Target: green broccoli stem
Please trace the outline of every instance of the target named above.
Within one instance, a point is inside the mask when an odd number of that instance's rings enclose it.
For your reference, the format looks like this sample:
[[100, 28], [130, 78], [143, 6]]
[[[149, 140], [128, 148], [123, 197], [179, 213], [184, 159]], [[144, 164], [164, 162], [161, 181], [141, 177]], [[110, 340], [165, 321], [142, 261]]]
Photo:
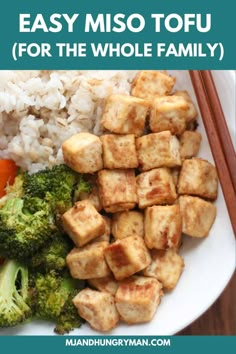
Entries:
[[[25, 301], [28, 296], [28, 270], [17, 262], [12, 260], [8, 260], [1, 266], [0, 281], [0, 303], [4, 303], [6, 308], [12, 303], [12, 298], [14, 297], [16, 305], [15, 310], [19, 309], [27, 311], [28, 307]], [[20, 273], [20, 289], [16, 289], [16, 281]]]
[[28, 269], [23, 266], [17, 262], [13, 260], [7, 260], [0, 268], [0, 327], [7, 327], [14, 326], [24, 321], [31, 316], [31, 310], [27, 303], [28, 297]]
[[[0, 278], [0, 289], [3, 289], [4, 293], [3, 295], [1, 291], [1, 297], [4, 297], [5, 301], [10, 303], [12, 300], [12, 294], [16, 295], [18, 299], [22, 296], [23, 300], [27, 299], [28, 293], [28, 271], [24, 266], [20, 265], [17, 261], [9, 260], [4, 263], [1, 267]], [[16, 290], [16, 282], [17, 278], [19, 275], [20, 272], [21, 280], [21, 289]]]
[[19, 198], [13, 198], [8, 200], [4, 206], [4, 210], [5, 212], [9, 212], [11, 215], [15, 215], [14, 216], [22, 213], [22, 211], [24, 203], [23, 199]]

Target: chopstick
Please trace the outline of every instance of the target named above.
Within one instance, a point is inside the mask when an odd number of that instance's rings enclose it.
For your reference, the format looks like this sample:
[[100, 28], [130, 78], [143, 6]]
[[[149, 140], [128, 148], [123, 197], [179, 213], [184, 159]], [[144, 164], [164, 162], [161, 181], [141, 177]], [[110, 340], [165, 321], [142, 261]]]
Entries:
[[212, 110], [215, 117], [215, 122], [218, 132], [219, 137], [221, 141], [221, 145], [223, 149], [225, 156], [226, 162], [228, 166], [235, 192], [236, 192], [236, 156], [234, 147], [231, 138], [227, 125], [218, 94], [215, 85], [211, 72], [206, 70], [207, 71], [201, 71], [202, 78], [204, 82], [205, 88], [207, 92], [210, 105]]
[[[217, 119], [214, 113], [218, 113], [215, 108], [213, 112], [211, 104], [215, 104], [219, 107], [220, 104], [218, 96], [215, 95], [216, 90], [211, 90], [211, 99], [209, 98], [208, 91], [210, 84], [209, 79], [207, 85], [202, 77], [210, 79], [208, 74], [201, 75], [203, 74], [199, 71], [191, 70], [189, 72], [197, 99], [210, 146], [217, 170], [229, 215], [232, 226], [235, 235], [236, 237], [236, 195], [234, 185], [235, 185], [234, 174], [229, 166], [231, 162], [235, 160], [235, 152], [230, 150], [229, 154], [226, 158], [226, 150], [222, 141], [222, 136], [225, 134], [229, 136], [227, 125], [222, 123], [224, 117], [222, 109], [221, 110], [222, 115], [217, 124], [216, 121]], [[219, 133], [219, 129], [223, 131], [223, 134]]]

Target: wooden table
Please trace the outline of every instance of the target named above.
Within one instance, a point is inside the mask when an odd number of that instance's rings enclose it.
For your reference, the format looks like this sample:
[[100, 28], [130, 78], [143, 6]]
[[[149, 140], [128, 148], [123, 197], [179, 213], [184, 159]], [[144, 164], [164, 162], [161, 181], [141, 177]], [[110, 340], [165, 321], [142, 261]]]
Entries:
[[222, 294], [212, 306], [209, 310], [204, 313], [201, 317], [189, 326], [179, 333], [179, 335], [236, 335], [236, 272], [233, 276], [230, 282]]

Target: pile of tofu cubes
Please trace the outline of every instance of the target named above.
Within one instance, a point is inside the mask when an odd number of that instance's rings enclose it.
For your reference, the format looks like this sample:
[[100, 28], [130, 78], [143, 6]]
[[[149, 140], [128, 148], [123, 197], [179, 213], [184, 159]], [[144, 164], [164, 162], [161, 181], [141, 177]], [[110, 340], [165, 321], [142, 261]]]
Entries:
[[176, 80], [165, 72], [151, 71], [140, 71], [131, 85], [131, 96], [119, 94], [108, 96], [101, 122], [105, 132], [101, 137], [85, 132], [78, 133], [64, 142], [62, 148], [65, 163], [77, 172], [92, 176], [93, 182], [92, 191], [79, 200], [62, 217], [64, 228], [75, 244], [74, 249], [67, 255], [67, 264], [73, 278], [86, 279], [86, 287], [72, 300], [79, 313], [96, 331], [108, 331], [115, 327], [119, 321], [131, 324], [151, 321], [164, 292], [173, 289], [176, 285], [184, 267], [184, 259], [178, 254], [182, 234], [200, 238], [207, 236], [216, 216], [216, 209], [213, 203], [217, 196], [217, 187], [218, 183], [216, 169], [210, 162], [197, 157], [201, 140], [200, 132], [195, 131], [197, 112], [187, 91], [172, 92]]

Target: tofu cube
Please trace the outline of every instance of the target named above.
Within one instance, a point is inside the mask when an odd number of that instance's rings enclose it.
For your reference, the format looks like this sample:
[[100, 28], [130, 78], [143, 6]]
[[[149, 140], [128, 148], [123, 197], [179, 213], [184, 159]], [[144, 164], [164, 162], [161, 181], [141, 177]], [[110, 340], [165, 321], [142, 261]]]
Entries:
[[105, 230], [105, 222], [103, 218], [97, 211], [90, 201], [84, 200], [75, 203], [73, 207], [67, 211], [62, 215], [62, 223], [65, 231], [70, 237], [73, 241], [77, 247], [81, 247], [93, 239], [104, 234]]
[[200, 133], [195, 131], [185, 131], [180, 137], [180, 155], [182, 159], [188, 159], [193, 157], [197, 155], [199, 151], [202, 138]]
[[102, 216], [104, 220], [105, 224], [105, 231], [102, 235], [97, 237], [90, 242], [90, 243], [95, 242], [105, 241], [110, 242], [111, 230], [111, 220], [110, 218], [106, 216]]
[[211, 163], [205, 160], [198, 158], [194, 158], [190, 159], [184, 160], [180, 173], [178, 184], [178, 194], [196, 195], [200, 197], [212, 200], [216, 199], [218, 191], [218, 179], [216, 169]]
[[214, 222], [216, 215], [216, 207], [210, 202], [204, 200], [198, 197], [190, 196], [180, 196], [178, 200], [182, 217], [182, 232], [187, 235], [194, 237], [205, 237], [208, 235], [211, 228]]
[[110, 274], [110, 271], [106, 263], [104, 256], [104, 251], [109, 244], [108, 242], [104, 241], [99, 241], [101, 242], [96, 242], [85, 246], [80, 248], [75, 248], [67, 255], [66, 260], [69, 269], [72, 277], [78, 279], [102, 278]]
[[99, 193], [100, 199], [105, 210], [107, 212], [113, 213], [125, 210], [133, 209], [137, 203], [136, 184], [134, 170], [130, 169], [125, 170], [119, 169], [114, 170], [103, 170], [98, 172]]
[[173, 135], [181, 135], [186, 128], [186, 112], [188, 111], [189, 105], [188, 101], [181, 97], [172, 95], [174, 96], [157, 97], [153, 99], [150, 111], [150, 121], [149, 121], [151, 132], [159, 132], [163, 131], [170, 130]]
[[132, 236], [136, 236], [143, 237], [144, 235], [144, 230], [143, 213], [142, 213], [138, 211], [126, 211], [122, 212], [113, 214], [112, 221], [112, 235], [113, 235], [115, 239], [122, 239], [126, 237]]
[[103, 168], [102, 151], [102, 144], [100, 140], [97, 136], [90, 133], [82, 132], [71, 137], [65, 141], [62, 145], [62, 150], [65, 163], [72, 169], [77, 172], [82, 173], [93, 173], [102, 169]]
[[187, 123], [189, 123], [195, 121], [197, 119], [198, 113], [188, 92], [184, 90], [182, 91], [176, 91], [175, 90], [174, 95], [177, 96], [184, 98], [188, 103], [188, 109], [186, 113], [186, 119]]
[[102, 126], [106, 129], [114, 133], [123, 134], [133, 134], [136, 136], [140, 136], [143, 132], [145, 125], [146, 117], [149, 110], [149, 101], [145, 100], [139, 98], [126, 95], [111, 95], [107, 100], [101, 122]]
[[159, 168], [146, 172], [142, 173], [136, 177], [138, 200], [139, 209], [143, 209], [156, 204], [172, 204], [176, 200], [177, 196], [173, 179], [171, 172], [168, 168], [162, 167], [164, 168]]
[[152, 250], [151, 253], [152, 261], [150, 265], [142, 271], [142, 275], [149, 277], [154, 277], [162, 284], [164, 288], [168, 290], [172, 290], [176, 285], [181, 275], [184, 268], [184, 260], [180, 255], [175, 252], [177, 251], [173, 249], [169, 249], [165, 251], [161, 250]]
[[115, 327], [119, 321], [120, 317], [115, 304], [114, 297], [110, 294], [106, 292], [102, 292], [94, 290], [87, 288], [82, 290], [74, 297], [73, 302], [75, 306], [78, 310], [79, 315], [87, 321], [93, 329], [103, 332], [109, 331]]
[[138, 168], [138, 162], [135, 143], [135, 135], [132, 134], [124, 135], [107, 134], [100, 137], [103, 145], [103, 156], [104, 168], [113, 169], [121, 169]]
[[138, 236], [131, 236], [116, 241], [108, 246], [105, 250], [105, 258], [109, 267], [111, 270], [116, 280], [121, 280], [128, 277], [141, 270], [145, 268], [150, 264], [151, 260], [149, 253], [142, 238]]
[[152, 99], [153, 96], [160, 95], [160, 96], [169, 95], [174, 85], [175, 85], [176, 79], [165, 72], [155, 71], [149, 70], [151, 71], [140, 71], [136, 76], [132, 83], [131, 94], [134, 96], [142, 98]]
[[181, 166], [181, 160], [179, 150], [179, 142], [176, 136], [171, 135], [171, 131], [164, 131], [162, 132], [145, 135], [136, 139], [136, 145], [138, 157], [139, 164], [139, 168], [143, 171], [147, 171], [156, 168], [165, 166], [170, 167]]
[[96, 278], [90, 279], [88, 280], [88, 284], [92, 287], [100, 291], [104, 291], [110, 293], [111, 295], [115, 295], [119, 285], [119, 283], [117, 280], [116, 281], [112, 275], [107, 276], [102, 278]]
[[158, 280], [154, 278], [150, 278], [142, 276], [134, 276], [122, 282], [121, 282], [116, 293], [115, 298], [116, 305], [119, 313], [123, 321], [129, 324], [133, 324], [147, 322], [151, 321], [161, 300], [162, 292], [162, 285]]
[[146, 208], [145, 212], [144, 223], [144, 228], [145, 232], [144, 239], [146, 246], [150, 249], [158, 249], [175, 248], [179, 246], [181, 237], [182, 229], [182, 221], [181, 216], [180, 209], [179, 205], [167, 205], [165, 206], [154, 206]]

